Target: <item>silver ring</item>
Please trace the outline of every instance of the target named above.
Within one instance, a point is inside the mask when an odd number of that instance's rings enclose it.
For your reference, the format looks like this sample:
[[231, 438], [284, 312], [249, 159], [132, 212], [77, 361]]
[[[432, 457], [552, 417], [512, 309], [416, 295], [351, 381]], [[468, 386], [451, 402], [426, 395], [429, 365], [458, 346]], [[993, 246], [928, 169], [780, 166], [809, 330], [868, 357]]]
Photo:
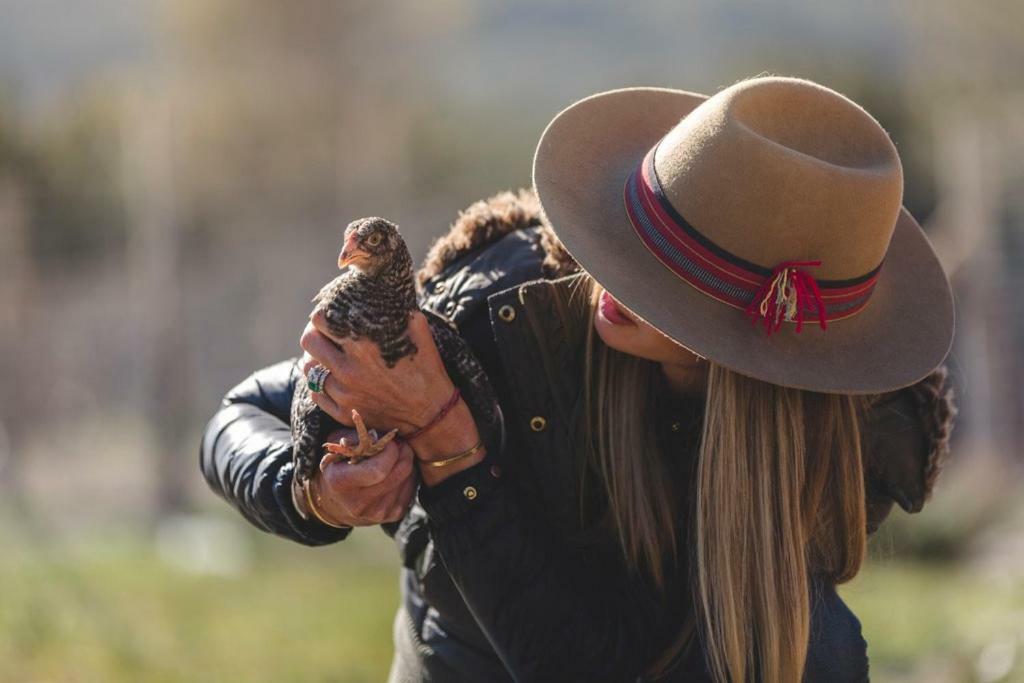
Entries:
[[321, 393], [324, 389], [326, 380], [331, 371], [323, 365], [317, 364], [309, 369], [307, 373], [307, 386], [310, 391], [316, 393]]

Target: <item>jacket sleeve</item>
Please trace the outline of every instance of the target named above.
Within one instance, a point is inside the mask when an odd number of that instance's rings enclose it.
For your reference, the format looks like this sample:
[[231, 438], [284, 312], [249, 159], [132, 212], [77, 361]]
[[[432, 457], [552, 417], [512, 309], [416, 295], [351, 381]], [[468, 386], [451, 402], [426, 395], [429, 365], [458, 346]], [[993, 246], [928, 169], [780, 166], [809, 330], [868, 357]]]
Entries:
[[300, 371], [295, 358], [258, 370], [227, 393], [219, 409], [205, 427], [200, 446], [200, 466], [208, 485], [233, 506], [251, 523], [260, 529], [309, 546], [323, 545], [344, 539], [352, 529], [336, 529], [316, 520], [302, 519], [291, 500], [292, 465], [289, 420], [291, 400]]

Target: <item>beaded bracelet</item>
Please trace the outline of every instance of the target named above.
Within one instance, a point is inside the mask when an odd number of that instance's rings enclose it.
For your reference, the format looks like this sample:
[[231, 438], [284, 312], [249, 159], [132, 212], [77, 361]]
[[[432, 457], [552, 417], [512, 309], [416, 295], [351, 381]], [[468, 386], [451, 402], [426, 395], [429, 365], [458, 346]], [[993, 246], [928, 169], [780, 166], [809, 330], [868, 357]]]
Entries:
[[456, 405], [460, 397], [460, 392], [457, 386], [450, 398], [433, 419], [425, 425], [401, 437], [403, 440], [408, 441], [416, 437], [421, 435], [441, 421], [446, 414]]

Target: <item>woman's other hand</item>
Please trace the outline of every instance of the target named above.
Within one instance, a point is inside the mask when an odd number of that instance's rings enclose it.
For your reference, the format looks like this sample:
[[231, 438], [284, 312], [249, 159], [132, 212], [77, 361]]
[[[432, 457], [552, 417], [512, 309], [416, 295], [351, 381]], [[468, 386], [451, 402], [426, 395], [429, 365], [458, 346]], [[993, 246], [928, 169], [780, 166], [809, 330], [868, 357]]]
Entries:
[[424, 315], [416, 311], [410, 318], [408, 333], [417, 350], [415, 354], [402, 358], [394, 368], [387, 367], [375, 342], [369, 339], [351, 340], [332, 337], [322, 314], [312, 316], [301, 336], [300, 345], [305, 352], [303, 359], [303, 373], [317, 363], [330, 369], [323, 391], [311, 394], [313, 401], [340, 424], [352, 426], [351, 411], [356, 408], [368, 427], [382, 431], [397, 427], [400, 434], [408, 433], [428, 422], [451, 396], [454, 386], [447, 374]]
[[[402, 519], [415, 494], [414, 454], [408, 443], [392, 441], [378, 454], [354, 464], [335, 462], [328, 465], [310, 481], [310, 492], [317, 509], [328, 522], [352, 527], [373, 525]], [[344, 437], [354, 438], [354, 430], [344, 429], [333, 432], [328, 438], [332, 443]]]

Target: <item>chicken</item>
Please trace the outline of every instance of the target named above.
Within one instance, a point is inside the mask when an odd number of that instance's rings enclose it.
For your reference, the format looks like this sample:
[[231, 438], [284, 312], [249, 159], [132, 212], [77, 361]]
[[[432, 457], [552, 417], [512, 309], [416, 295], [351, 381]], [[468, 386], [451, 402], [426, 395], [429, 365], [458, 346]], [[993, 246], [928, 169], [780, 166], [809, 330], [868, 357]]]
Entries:
[[[408, 335], [409, 317], [418, 309], [412, 259], [396, 225], [378, 216], [353, 221], [344, 230], [344, 245], [337, 264], [346, 271], [323, 287], [313, 300], [316, 312], [321, 312], [332, 335], [344, 339], [369, 339], [376, 344], [387, 367], [392, 369], [402, 358], [416, 354], [417, 348]], [[397, 428], [380, 437], [375, 429], [368, 429], [357, 410], [351, 411], [358, 438], [355, 444], [344, 438], [339, 443], [325, 444], [326, 436], [341, 426], [313, 402], [306, 381], [298, 381], [292, 403], [291, 420], [294, 472], [292, 492], [298, 510], [303, 511], [304, 486], [316, 472], [332, 462], [346, 458], [351, 462], [378, 454], [397, 434]], [[448, 374], [466, 402], [486, 443], [502, 429], [502, 417], [495, 393], [481, 365], [451, 322], [429, 311], [423, 311]], [[328, 452], [321, 457], [321, 446]]]

